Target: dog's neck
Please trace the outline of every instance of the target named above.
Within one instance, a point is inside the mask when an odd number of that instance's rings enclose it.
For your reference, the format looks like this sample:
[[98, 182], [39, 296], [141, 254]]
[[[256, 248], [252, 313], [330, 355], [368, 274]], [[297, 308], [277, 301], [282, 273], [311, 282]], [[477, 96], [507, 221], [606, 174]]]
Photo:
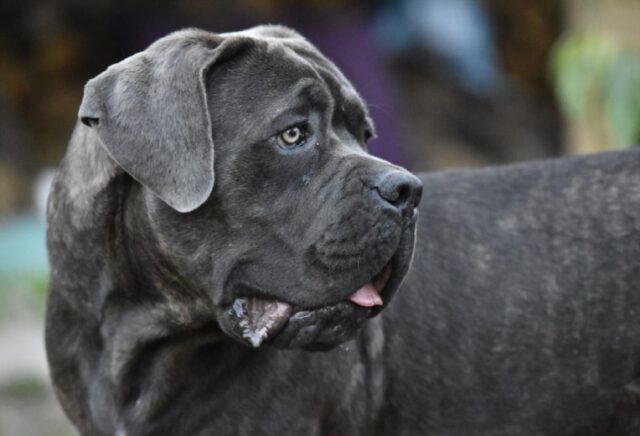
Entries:
[[208, 344], [221, 341], [224, 337], [212, 316], [211, 302], [205, 296], [197, 302], [191, 293], [188, 299], [182, 298], [189, 291], [179, 278], [179, 274], [158, 248], [158, 244], [152, 233], [145, 210], [142, 192], [133, 185], [125, 201], [138, 204], [134, 207], [130, 204], [122, 209], [127, 211], [120, 226], [121, 240], [127, 242], [113, 247], [115, 255], [111, 258], [124, 283], [137, 283], [133, 288], [118, 288], [105, 302], [100, 330], [105, 345], [103, 350], [102, 365], [114, 390], [117, 405], [128, 408], [127, 414], [137, 420], [149, 418], [171, 395], [171, 390], [180, 383], [171, 382], [172, 375], [179, 374], [195, 351]]

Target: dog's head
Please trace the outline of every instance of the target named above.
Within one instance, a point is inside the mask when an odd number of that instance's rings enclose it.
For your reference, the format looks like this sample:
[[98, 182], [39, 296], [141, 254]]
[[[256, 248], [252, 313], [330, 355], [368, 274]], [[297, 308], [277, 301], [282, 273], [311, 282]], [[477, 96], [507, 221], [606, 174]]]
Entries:
[[106, 70], [87, 84], [79, 115], [82, 122], [95, 130], [110, 157], [143, 187], [142, 203], [153, 237], [146, 248], [172, 270], [172, 277], [156, 277], [169, 283], [180, 282], [179, 291], [165, 285], [164, 292], [183, 292], [177, 300], [188, 307], [190, 295], [207, 295], [216, 322], [227, 335], [255, 347], [267, 342], [283, 347], [330, 348], [350, 338], [366, 320], [388, 303], [408, 271], [413, 251], [417, 203], [421, 194], [421, 181], [403, 169], [367, 154], [366, 143], [375, 131], [363, 101], [337, 68], [296, 32], [277, 26], [261, 26], [242, 32], [216, 35], [196, 30], [179, 31], [160, 40], [145, 50]]

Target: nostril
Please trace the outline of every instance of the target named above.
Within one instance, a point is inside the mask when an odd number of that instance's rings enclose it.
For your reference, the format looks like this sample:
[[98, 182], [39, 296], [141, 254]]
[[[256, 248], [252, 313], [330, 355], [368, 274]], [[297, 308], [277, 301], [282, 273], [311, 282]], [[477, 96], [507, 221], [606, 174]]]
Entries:
[[386, 189], [383, 187], [376, 187], [376, 189], [380, 197], [387, 202], [393, 205], [395, 205], [398, 203], [400, 198], [400, 194], [397, 190], [393, 189], [393, 190]]
[[405, 216], [412, 216], [414, 208], [418, 206], [421, 197], [422, 189], [422, 183], [418, 178], [405, 171], [392, 171], [384, 175], [376, 186], [376, 189], [380, 197], [387, 203], [393, 206]]
[[397, 206], [406, 203], [410, 195], [411, 187], [406, 184], [399, 184], [394, 191], [393, 198], [386, 198], [389, 202]]

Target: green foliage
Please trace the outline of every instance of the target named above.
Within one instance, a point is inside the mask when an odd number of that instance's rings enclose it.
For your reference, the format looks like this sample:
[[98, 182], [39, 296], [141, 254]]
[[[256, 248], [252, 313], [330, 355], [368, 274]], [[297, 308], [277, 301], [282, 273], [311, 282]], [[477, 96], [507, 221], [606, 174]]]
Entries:
[[568, 116], [579, 118], [584, 117], [590, 104], [598, 105], [604, 114], [616, 143], [623, 147], [632, 146], [640, 140], [640, 54], [625, 52], [610, 38], [584, 34], [572, 34], [558, 41], [552, 55], [550, 67], [560, 105]]
[[39, 378], [35, 377], [26, 376], [6, 381], [0, 385], [0, 397], [29, 397], [42, 395], [46, 392], [45, 382]]
[[615, 46], [610, 40], [586, 35], [571, 35], [561, 40], [557, 45], [552, 56], [551, 67], [555, 80], [557, 94], [563, 108], [570, 116], [577, 117], [583, 116], [586, 109], [588, 97], [596, 91], [609, 71], [612, 61], [615, 57]]
[[4, 318], [12, 311], [15, 304], [28, 307], [33, 313], [39, 316], [44, 316], [47, 293], [48, 278], [45, 272], [34, 272], [30, 274], [19, 274], [10, 277], [0, 274], [0, 319]]
[[609, 80], [605, 84], [605, 110], [618, 141], [622, 146], [629, 146], [637, 143], [640, 138], [640, 56], [632, 56], [621, 56], [617, 59], [610, 72]]

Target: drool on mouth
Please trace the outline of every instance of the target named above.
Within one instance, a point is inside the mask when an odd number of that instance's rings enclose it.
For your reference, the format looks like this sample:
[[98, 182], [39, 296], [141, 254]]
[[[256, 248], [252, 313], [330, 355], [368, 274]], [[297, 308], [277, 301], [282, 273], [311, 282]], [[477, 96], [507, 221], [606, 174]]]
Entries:
[[[271, 298], [261, 296], [237, 297], [230, 310], [232, 316], [236, 318], [243, 338], [249, 341], [253, 347], [258, 347], [267, 339], [277, 334], [284, 326], [291, 316], [294, 310], [291, 304]], [[367, 308], [384, 305], [381, 294], [393, 272], [389, 262], [376, 276], [345, 299], [357, 306]]]

